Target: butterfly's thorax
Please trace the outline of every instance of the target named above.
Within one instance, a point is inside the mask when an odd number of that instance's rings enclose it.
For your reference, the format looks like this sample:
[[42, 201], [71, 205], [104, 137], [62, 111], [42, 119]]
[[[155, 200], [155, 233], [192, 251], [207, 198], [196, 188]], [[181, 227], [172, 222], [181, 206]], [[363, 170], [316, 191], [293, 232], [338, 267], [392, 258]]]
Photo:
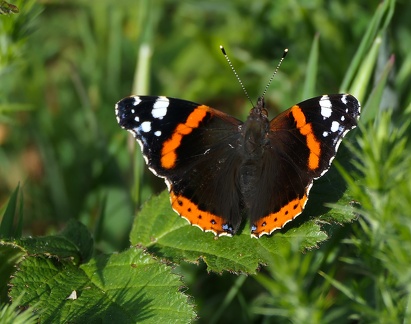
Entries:
[[245, 122], [242, 126], [242, 131], [241, 129], [243, 143], [242, 147], [243, 147], [244, 160], [254, 160], [260, 158], [263, 152], [266, 145], [268, 144], [267, 135], [269, 131], [269, 122], [266, 111], [264, 107], [264, 101], [260, 98], [258, 101], [257, 106], [253, 108], [250, 112], [250, 114]]
[[254, 197], [252, 193], [256, 192], [255, 187], [260, 180], [264, 152], [269, 146], [268, 134], [269, 132], [269, 122], [266, 111], [264, 107], [264, 99], [259, 97], [257, 106], [252, 109], [246, 121], [242, 126], [242, 139], [243, 143], [242, 148], [242, 154], [243, 158], [240, 169], [240, 189], [247, 206]]

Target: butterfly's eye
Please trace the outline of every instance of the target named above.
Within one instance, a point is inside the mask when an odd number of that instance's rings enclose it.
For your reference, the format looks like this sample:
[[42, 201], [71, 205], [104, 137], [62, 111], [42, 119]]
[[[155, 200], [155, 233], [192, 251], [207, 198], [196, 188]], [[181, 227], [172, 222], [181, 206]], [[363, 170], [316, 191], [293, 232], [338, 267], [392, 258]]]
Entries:
[[268, 112], [267, 109], [263, 108], [261, 111], [262, 115], [266, 116], [267, 117], [268, 116]]

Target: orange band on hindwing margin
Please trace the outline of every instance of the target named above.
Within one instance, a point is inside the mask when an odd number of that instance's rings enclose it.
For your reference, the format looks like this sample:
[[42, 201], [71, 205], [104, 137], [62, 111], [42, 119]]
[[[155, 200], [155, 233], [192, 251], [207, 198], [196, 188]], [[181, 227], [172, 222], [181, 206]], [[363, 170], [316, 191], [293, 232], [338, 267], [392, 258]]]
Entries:
[[163, 145], [161, 155], [161, 166], [166, 169], [170, 169], [174, 167], [177, 159], [176, 149], [181, 145], [181, 142], [184, 136], [190, 134], [194, 128], [198, 128], [200, 123], [205, 117], [209, 108], [203, 105], [197, 107], [187, 118], [187, 120], [183, 123], [178, 124], [173, 133], [170, 139], [167, 140]]
[[306, 143], [308, 148], [310, 152], [308, 162], [308, 166], [310, 170], [315, 170], [319, 167], [319, 163], [320, 163], [319, 159], [321, 152], [321, 148], [320, 143], [315, 136], [312, 127], [312, 123], [307, 123], [304, 113], [298, 105], [292, 106], [291, 112], [293, 117], [296, 122], [296, 125], [301, 134], [306, 137]]
[[176, 195], [172, 190], [170, 193], [172, 207], [180, 216], [184, 218], [192, 225], [200, 227], [204, 231], [209, 231], [213, 232], [216, 236], [223, 235], [232, 235], [229, 231], [222, 229], [225, 223], [223, 218], [206, 211], [200, 210], [196, 204], [192, 202], [188, 199], [180, 195]]
[[271, 234], [274, 230], [282, 228], [285, 224], [292, 220], [302, 212], [308, 199], [307, 194], [303, 194], [305, 195], [301, 198], [297, 198], [291, 201], [277, 212], [269, 214], [269, 215], [260, 219], [255, 223], [256, 229], [251, 234], [257, 238], [264, 234]]

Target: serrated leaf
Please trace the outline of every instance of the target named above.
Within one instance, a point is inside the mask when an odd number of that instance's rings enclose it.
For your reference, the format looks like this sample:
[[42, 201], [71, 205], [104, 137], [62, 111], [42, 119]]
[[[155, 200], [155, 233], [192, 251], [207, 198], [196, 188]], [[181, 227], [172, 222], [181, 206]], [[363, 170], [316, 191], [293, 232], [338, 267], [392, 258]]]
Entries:
[[35, 305], [40, 312], [41, 322], [46, 323], [68, 322], [77, 323], [131, 323], [190, 322], [195, 316], [192, 305], [187, 301], [188, 297], [179, 291], [182, 284], [177, 275], [172, 274], [169, 267], [156, 261], [141, 250], [133, 248], [122, 253], [108, 256], [100, 256], [78, 267], [68, 260], [60, 260], [43, 256], [28, 257], [20, 264], [19, 269], [11, 283], [12, 287], [10, 294], [12, 298], [16, 298], [24, 292], [20, 305], [27, 306]]
[[56, 257], [62, 259], [69, 258], [75, 261], [75, 263], [82, 263], [90, 259], [93, 249], [93, 241], [86, 227], [78, 221], [71, 220], [63, 231], [60, 234], [53, 236], [31, 238], [33, 237], [23, 238], [14, 242], [22, 247], [31, 255], [39, 255], [43, 254]]
[[[261, 264], [268, 264], [271, 254], [279, 253], [278, 247], [285, 244], [297, 244], [301, 251], [317, 247], [319, 243], [327, 239], [327, 234], [323, 231], [318, 223], [340, 223], [352, 221], [355, 217], [350, 206], [350, 200], [344, 180], [335, 168], [331, 168], [326, 176], [316, 181], [310, 194], [310, 199], [304, 212], [281, 230], [275, 232], [270, 236], [264, 236], [258, 239], [250, 237], [249, 223], [243, 225], [241, 231], [232, 237], [216, 237], [211, 233], [203, 233], [196, 227], [191, 226], [188, 222], [177, 215], [171, 208], [168, 193], [164, 192], [148, 201], [136, 217], [130, 236], [130, 240], [132, 244], [146, 247], [148, 252], [176, 263], [183, 261], [195, 263], [202, 260], [206, 263], [209, 271], [219, 272], [226, 271], [240, 273], [254, 274]], [[343, 148], [340, 155], [344, 155], [348, 151]], [[338, 205], [339, 209], [330, 209], [333, 205]]]
[[0, 241], [0, 300], [3, 304], [7, 302], [7, 292], [9, 287], [7, 285], [13, 272], [16, 270], [16, 263], [20, 262], [25, 253], [23, 249], [15, 244], [10, 242]]
[[86, 226], [79, 222], [75, 220], [70, 220], [67, 225], [64, 229], [59, 235], [67, 239], [77, 247], [82, 259], [82, 262], [86, 262], [91, 258], [93, 251], [93, 240]]

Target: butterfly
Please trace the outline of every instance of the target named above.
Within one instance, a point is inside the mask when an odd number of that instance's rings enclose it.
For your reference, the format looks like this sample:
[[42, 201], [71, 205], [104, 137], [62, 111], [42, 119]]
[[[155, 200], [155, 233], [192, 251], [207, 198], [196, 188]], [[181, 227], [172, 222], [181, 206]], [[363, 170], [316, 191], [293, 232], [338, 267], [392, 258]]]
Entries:
[[354, 96], [347, 94], [333, 94], [312, 98], [296, 104], [270, 121], [263, 97], [259, 98], [245, 122], [239, 120], [223, 112], [207, 106], [184, 100], [161, 96], [131, 96], [118, 101], [115, 109], [117, 120], [120, 126], [130, 132], [139, 143], [147, 165], [152, 172], [165, 180], [169, 191], [172, 208], [191, 224], [217, 235], [233, 235], [237, 233], [244, 218], [249, 218], [252, 236], [258, 238], [281, 228], [301, 213], [306, 205], [313, 182], [327, 172], [342, 140], [348, 131], [356, 127], [360, 112], [360, 104]]

